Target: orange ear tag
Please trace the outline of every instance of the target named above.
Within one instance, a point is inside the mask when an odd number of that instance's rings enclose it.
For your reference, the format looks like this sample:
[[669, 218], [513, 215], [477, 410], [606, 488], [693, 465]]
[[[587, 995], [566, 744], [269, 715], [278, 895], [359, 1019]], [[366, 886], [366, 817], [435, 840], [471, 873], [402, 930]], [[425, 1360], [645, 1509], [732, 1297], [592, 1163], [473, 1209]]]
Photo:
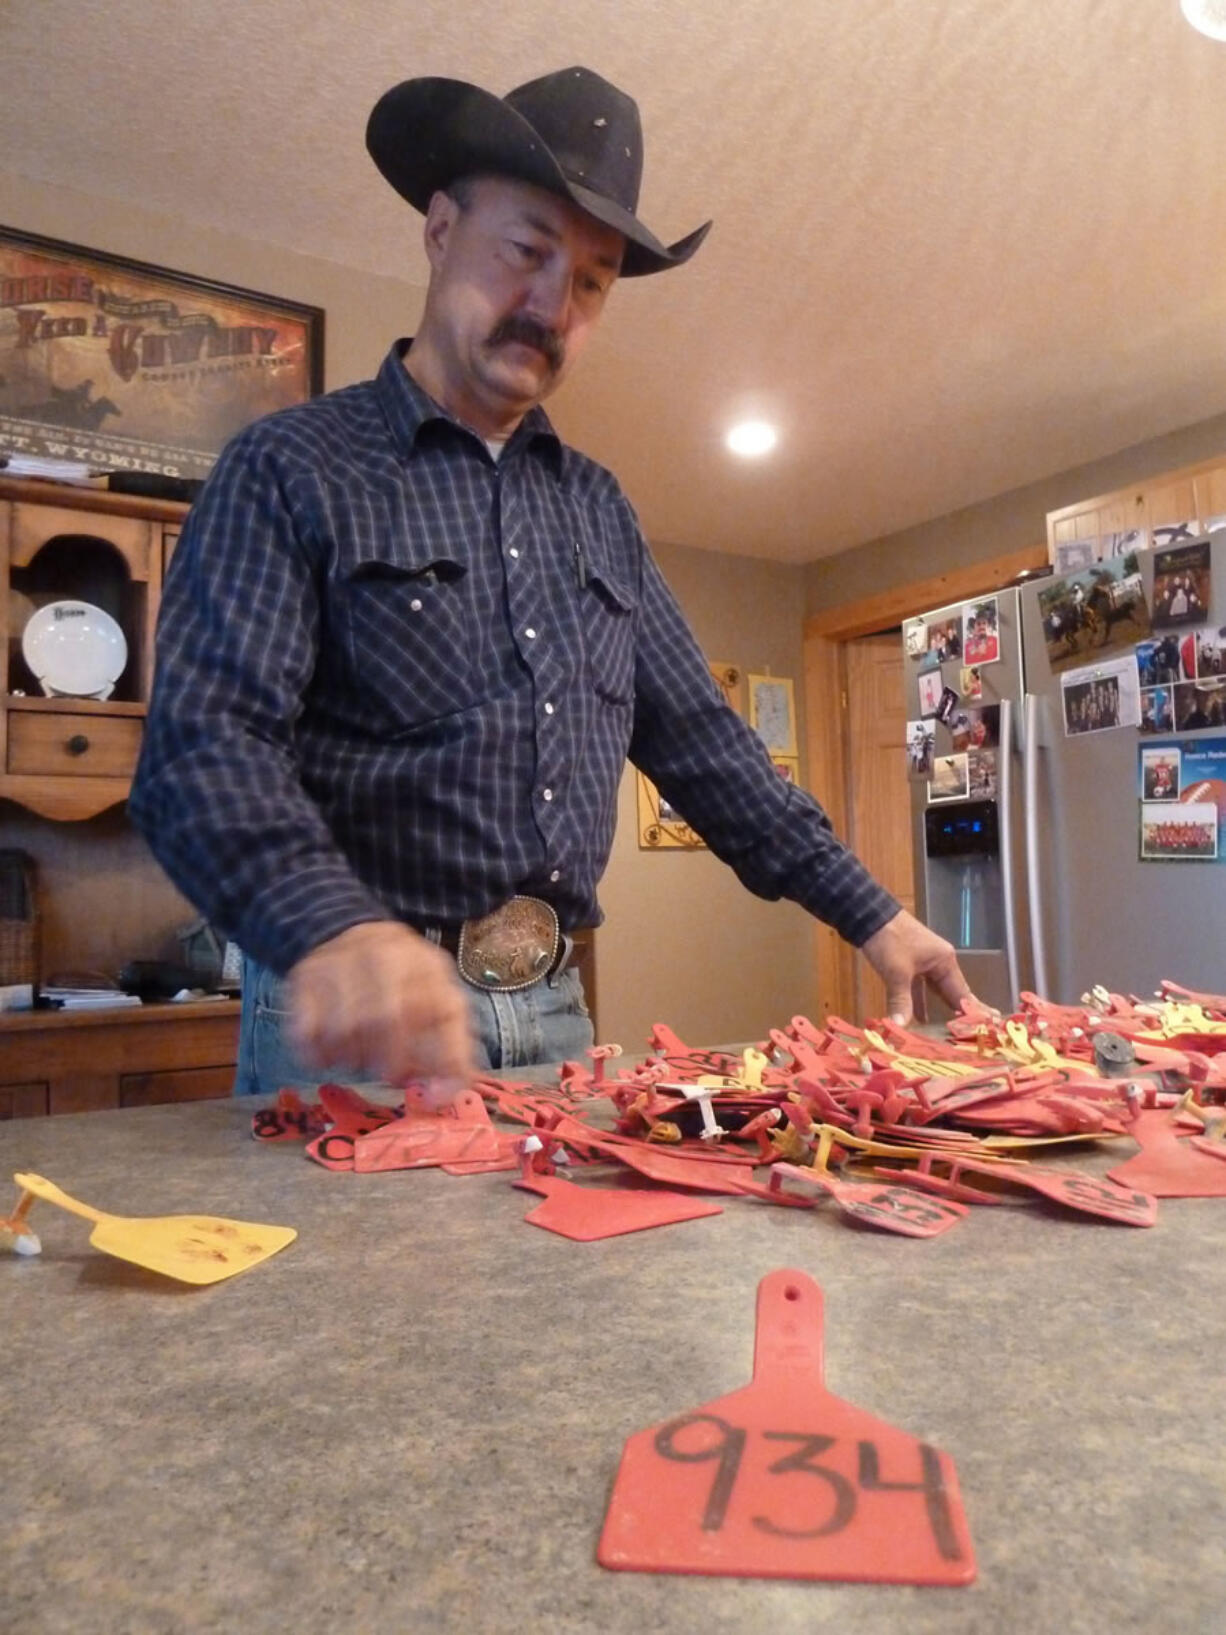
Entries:
[[953, 1463], [946, 1454], [824, 1390], [822, 1370], [822, 1294], [815, 1281], [792, 1269], [769, 1273], [758, 1286], [754, 1379], [750, 1385], [632, 1436], [623, 1451], [597, 1553], [602, 1566], [624, 1570], [799, 1579], [961, 1585], [972, 1582], [976, 1568]]

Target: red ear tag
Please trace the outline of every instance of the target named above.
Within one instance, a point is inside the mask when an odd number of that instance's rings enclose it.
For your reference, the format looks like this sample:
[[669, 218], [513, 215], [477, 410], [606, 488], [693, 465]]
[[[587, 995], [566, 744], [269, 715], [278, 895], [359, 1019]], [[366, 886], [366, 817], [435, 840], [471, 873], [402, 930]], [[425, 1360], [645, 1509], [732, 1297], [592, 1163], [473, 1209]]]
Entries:
[[803, 1272], [781, 1269], [759, 1283], [753, 1384], [631, 1436], [624, 1449], [597, 1552], [599, 1563], [612, 1569], [755, 1577], [955, 1585], [971, 1583], [976, 1569], [952, 1460], [935, 1448], [825, 1391], [822, 1370], [822, 1296], [818, 1285]]
[[577, 1241], [589, 1242], [659, 1226], [664, 1226], [722, 1213], [722, 1205], [666, 1190], [624, 1190], [616, 1187], [579, 1185], [558, 1176], [527, 1175], [513, 1184], [542, 1196], [544, 1201], [526, 1213], [525, 1221]]

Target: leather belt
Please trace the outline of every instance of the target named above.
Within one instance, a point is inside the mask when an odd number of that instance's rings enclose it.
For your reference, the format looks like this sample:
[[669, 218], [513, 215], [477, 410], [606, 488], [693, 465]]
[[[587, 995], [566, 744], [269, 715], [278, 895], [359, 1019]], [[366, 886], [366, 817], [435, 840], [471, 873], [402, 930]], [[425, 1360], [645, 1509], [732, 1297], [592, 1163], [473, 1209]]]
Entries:
[[424, 927], [422, 933], [454, 956], [460, 976], [470, 985], [482, 991], [513, 992], [547, 981], [552, 984], [568, 968], [573, 952], [573, 940], [561, 931], [555, 909], [541, 899], [517, 895], [488, 916], [464, 921], [459, 925]]

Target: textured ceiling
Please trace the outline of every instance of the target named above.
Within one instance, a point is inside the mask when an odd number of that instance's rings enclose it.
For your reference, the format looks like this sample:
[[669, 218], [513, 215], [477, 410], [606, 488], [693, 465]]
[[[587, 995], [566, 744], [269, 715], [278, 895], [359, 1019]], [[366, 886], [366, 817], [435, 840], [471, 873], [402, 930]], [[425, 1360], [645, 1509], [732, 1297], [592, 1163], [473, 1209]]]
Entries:
[[[395, 80], [427, 72], [471, 79], [498, 93], [551, 68], [581, 61], [632, 92], [642, 109], [648, 156], [641, 215], [666, 242], [713, 216], [714, 233], [689, 267], [617, 289], [596, 342], [555, 405], [562, 431], [619, 473], [654, 539], [802, 562], [893, 531], [1226, 410], [1226, 49], [1191, 32], [1173, 0], [1016, 0], [613, 0], [350, 0], [194, 0], [0, 0], [0, 169], [132, 203], [374, 273], [423, 281], [415, 225], [368, 160], [361, 140], [369, 106]], [[722, 432], [746, 410], [775, 419], [782, 438], [774, 456], [749, 466], [723, 453]]]

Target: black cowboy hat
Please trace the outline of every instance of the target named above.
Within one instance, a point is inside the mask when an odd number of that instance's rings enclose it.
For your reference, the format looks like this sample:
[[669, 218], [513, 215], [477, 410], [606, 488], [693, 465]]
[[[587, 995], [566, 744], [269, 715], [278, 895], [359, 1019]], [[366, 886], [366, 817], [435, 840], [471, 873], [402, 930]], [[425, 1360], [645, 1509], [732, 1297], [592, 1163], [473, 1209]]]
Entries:
[[462, 81], [433, 77], [411, 79], [388, 90], [374, 107], [367, 125], [366, 145], [382, 174], [405, 199], [424, 214], [433, 194], [465, 175], [488, 173], [515, 177], [567, 198], [588, 214], [625, 235], [622, 276], [646, 275], [682, 264], [694, 254], [710, 228], [710, 221], [667, 248], [635, 217], [642, 171], [643, 141], [637, 105], [632, 99], [589, 69], [574, 67], [532, 80], [501, 99]]

